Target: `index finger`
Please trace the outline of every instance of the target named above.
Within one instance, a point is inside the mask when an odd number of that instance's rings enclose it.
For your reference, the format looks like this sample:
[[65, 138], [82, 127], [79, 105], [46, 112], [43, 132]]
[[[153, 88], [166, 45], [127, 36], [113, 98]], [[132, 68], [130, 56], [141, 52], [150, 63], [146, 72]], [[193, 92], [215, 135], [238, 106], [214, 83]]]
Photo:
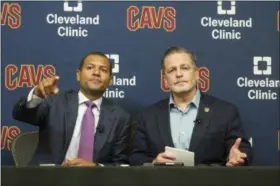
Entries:
[[52, 79], [52, 83], [53, 85], [57, 85], [58, 80], [60, 79], [59, 76], [53, 76]]

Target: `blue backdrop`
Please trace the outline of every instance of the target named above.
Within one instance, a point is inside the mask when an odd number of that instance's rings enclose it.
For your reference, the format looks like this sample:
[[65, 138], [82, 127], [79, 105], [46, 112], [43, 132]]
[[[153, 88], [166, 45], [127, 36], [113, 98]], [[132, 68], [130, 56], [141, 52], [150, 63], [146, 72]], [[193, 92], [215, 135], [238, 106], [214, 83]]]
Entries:
[[168, 92], [161, 80], [160, 67], [160, 60], [165, 50], [172, 45], [185, 47], [195, 52], [197, 56], [197, 63], [201, 67], [200, 72], [201, 81], [199, 85], [203, 91], [236, 104], [239, 109], [246, 129], [251, 138], [254, 150], [254, 165], [279, 165], [279, 86], [279, 2], [192, 2], [62, 2], [1, 2], [1, 36], [2, 40], [1, 55], [1, 87], [2, 91], [1, 104], [1, 134], [2, 164], [13, 164], [10, 148], [12, 141], [18, 134], [28, 131], [38, 130], [36, 127], [14, 120], [11, 113], [14, 104], [20, 97], [26, 95], [42, 78], [56, 74], [60, 76], [59, 87], [64, 90], [78, 87], [75, 74], [82, 57], [90, 51], [100, 51], [108, 54], [114, 65], [114, 83], [105, 94], [123, 105], [126, 109], [131, 110], [146, 106], [168, 96]]

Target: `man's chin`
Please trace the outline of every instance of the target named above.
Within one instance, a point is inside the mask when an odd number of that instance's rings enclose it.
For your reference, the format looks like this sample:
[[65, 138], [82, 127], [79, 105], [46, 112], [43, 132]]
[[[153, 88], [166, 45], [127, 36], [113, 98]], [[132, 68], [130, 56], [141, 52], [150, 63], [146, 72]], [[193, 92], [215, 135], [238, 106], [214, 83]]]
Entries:
[[99, 87], [90, 87], [89, 86], [88, 91], [94, 93], [98, 93], [96, 92], [100, 93], [104, 92], [106, 89]]
[[191, 90], [193, 89], [176, 89], [171, 91], [174, 93], [177, 94], [188, 94], [193, 91]]
[[195, 86], [175, 86], [171, 88], [171, 90], [172, 92], [180, 94], [181, 93], [187, 93], [192, 91], [197, 87]]
[[172, 89], [172, 92], [180, 94], [178, 93], [185, 93], [190, 91], [192, 89], [186, 88], [176, 88]]
[[178, 94], [187, 93], [189, 91], [187, 90], [176, 90], [171, 92], [174, 92], [172, 93]]

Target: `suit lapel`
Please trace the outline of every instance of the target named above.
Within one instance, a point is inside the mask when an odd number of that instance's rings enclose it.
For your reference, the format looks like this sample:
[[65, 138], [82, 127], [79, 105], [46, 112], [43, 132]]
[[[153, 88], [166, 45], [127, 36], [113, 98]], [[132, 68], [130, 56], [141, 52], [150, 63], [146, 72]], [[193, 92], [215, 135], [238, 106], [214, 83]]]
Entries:
[[75, 91], [67, 95], [67, 100], [66, 105], [67, 103], [66, 110], [64, 115], [64, 119], [65, 123], [64, 122], [65, 128], [65, 138], [64, 155], [65, 155], [69, 146], [73, 133], [77, 117], [78, 111], [78, 92]]
[[210, 122], [211, 114], [212, 116], [213, 111], [211, 108], [210, 100], [206, 95], [202, 93], [198, 111], [196, 119], [197, 122], [195, 124], [192, 135], [189, 149], [190, 151], [194, 151], [196, 148], [199, 142], [203, 136]]
[[169, 107], [169, 99], [167, 99], [162, 101], [161, 105], [159, 105], [156, 115], [157, 123], [158, 131], [159, 129], [162, 138], [164, 142], [164, 145], [167, 146], [174, 147], [174, 145], [171, 134], [170, 124]]
[[[94, 151], [94, 160], [97, 160], [100, 152], [109, 136], [110, 133], [113, 127], [113, 123], [114, 123], [112, 116], [112, 112], [115, 110], [114, 106], [110, 101], [105, 98], [103, 98], [101, 106], [100, 117], [98, 123], [98, 125], [95, 136]], [[98, 129], [102, 130], [103, 131], [99, 131]]]

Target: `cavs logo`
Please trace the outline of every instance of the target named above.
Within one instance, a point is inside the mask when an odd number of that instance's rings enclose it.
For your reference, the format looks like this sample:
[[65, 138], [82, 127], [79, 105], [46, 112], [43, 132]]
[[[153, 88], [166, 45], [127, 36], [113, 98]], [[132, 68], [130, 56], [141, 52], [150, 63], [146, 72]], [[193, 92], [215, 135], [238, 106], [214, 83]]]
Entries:
[[176, 26], [176, 10], [172, 7], [159, 7], [157, 8], [153, 6], [144, 6], [141, 8], [139, 8], [135, 6], [129, 6], [127, 10], [127, 28], [131, 31], [137, 31], [137, 30], [146, 28], [151, 29], [159, 29], [163, 28], [164, 30], [168, 32], [172, 32], [175, 30]]
[[10, 152], [11, 148], [12, 142], [21, 132], [20, 129], [16, 126], [2, 126], [1, 131], [1, 149], [5, 149], [6, 147]]
[[55, 67], [52, 65], [37, 65], [21, 64], [19, 68], [16, 64], [8, 64], [5, 68], [5, 87], [9, 90], [14, 90], [18, 88], [27, 87], [31, 88], [39, 84], [39, 82], [43, 79], [41, 78], [51, 77], [55, 75], [56, 71]]
[[10, 28], [15, 29], [19, 28], [21, 25], [21, 6], [17, 3], [3, 3], [1, 13], [1, 26], [8, 25]]
[[[207, 92], [209, 90], [210, 86], [210, 81], [209, 72], [208, 68], [204, 67], [200, 67], [202, 68], [199, 68], [199, 79], [200, 77], [198, 84], [198, 86], [202, 92]], [[166, 85], [163, 79], [163, 73], [161, 69], [161, 89], [165, 92], [169, 92], [170, 90]]]

